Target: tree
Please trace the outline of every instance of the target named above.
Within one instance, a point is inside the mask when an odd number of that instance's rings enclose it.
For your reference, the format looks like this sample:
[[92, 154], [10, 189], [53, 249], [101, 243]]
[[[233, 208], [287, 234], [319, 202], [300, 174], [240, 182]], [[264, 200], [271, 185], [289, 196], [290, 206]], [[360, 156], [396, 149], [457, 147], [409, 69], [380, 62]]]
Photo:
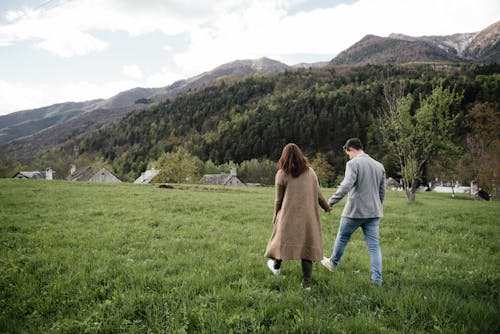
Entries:
[[428, 96], [419, 96], [420, 107], [413, 112], [414, 98], [411, 94], [404, 96], [404, 90], [402, 85], [391, 85], [387, 83], [384, 86], [384, 95], [387, 107], [383, 109], [380, 121], [382, 135], [390, 153], [396, 161], [401, 174], [406, 194], [408, 200], [414, 201], [417, 184], [423, 170], [424, 165], [437, 155], [442, 161], [451, 160], [452, 153], [457, 152], [457, 148], [452, 141], [452, 131], [455, 125], [455, 118], [451, 113], [453, 107], [461, 100], [462, 96], [449, 88], [445, 88], [441, 85], [435, 87]]
[[244, 160], [240, 165], [238, 174], [240, 175], [241, 180], [247, 183], [258, 183], [265, 184], [269, 185], [274, 183], [274, 178], [276, 170], [276, 164], [269, 160], [265, 159], [257, 160], [259, 159]]
[[472, 173], [479, 186], [489, 192], [495, 190], [497, 183], [497, 179], [500, 174], [500, 136], [499, 132], [500, 126], [500, 114], [493, 104], [489, 103], [476, 103], [469, 113], [469, 124], [472, 131], [468, 134], [466, 138], [468, 154], [469, 154]]
[[188, 151], [183, 148], [179, 148], [176, 152], [165, 152], [158, 160], [157, 164], [160, 170], [159, 174], [154, 179], [155, 182], [163, 182], [184, 183], [196, 178], [199, 178], [203, 165], [202, 161], [198, 158], [191, 155]]
[[331, 165], [326, 158], [325, 154], [318, 152], [316, 154], [311, 162], [312, 167], [315, 171], [317, 175], [320, 185], [327, 186], [329, 182], [333, 182], [335, 177], [335, 173], [334, 169]]

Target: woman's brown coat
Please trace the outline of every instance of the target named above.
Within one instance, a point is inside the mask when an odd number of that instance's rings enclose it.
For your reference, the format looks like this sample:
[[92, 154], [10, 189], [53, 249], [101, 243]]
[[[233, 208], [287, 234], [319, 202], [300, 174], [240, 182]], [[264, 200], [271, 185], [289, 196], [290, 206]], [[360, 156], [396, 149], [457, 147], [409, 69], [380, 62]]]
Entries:
[[329, 207], [320, 190], [316, 174], [312, 168], [309, 169], [296, 178], [286, 174], [280, 169], [275, 176], [275, 186], [276, 190], [275, 203], [275, 210], [273, 219], [274, 227], [265, 252], [265, 256], [276, 259], [287, 260], [307, 259], [313, 261], [323, 259], [323, 248], [318, 203], [325, 211], [329, 211]]

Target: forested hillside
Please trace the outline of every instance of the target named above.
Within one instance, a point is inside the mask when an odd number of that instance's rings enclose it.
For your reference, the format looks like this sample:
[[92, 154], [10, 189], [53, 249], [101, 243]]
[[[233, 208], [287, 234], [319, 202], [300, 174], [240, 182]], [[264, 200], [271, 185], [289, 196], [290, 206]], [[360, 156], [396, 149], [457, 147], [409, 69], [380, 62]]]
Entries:
[[97, 130], [71, 140], [43, 154], [35, 159], [32, 167], [43, 168], [50, 165], [65, 176], [68, 165], [77, 161], [99, 161], [109, 166], [122, 178], [132, 180], [145, 170], [149, 162], [157, 160], [161, 154], [183, 147], [203, 161], [212, 160], [216, 165], [231, 161], [238, 163], [255, 158], [277, 161], [285, 143], [294, 142], [300, 145], [311, 159], [318, 152], [324, 153], [328, 161], [339, 174], [343, 172], [345, 157], [341, 148], [347, 137], [358, 136], [366, 143], [366, 150], [373, 156], [384, 161], [389, 174], [396, 173], [381, 141], [376, 120], [381, 109], [385, 107], [383, 88], [383, 82], [401, 82], [406, 92], [415, 95], [415, 104], [419, 103], [418, 96], [429, 94], [437, 84], [454, 87], [465, 95], [461, 104], [451, 111], [457, 116], [456, 143], [466, 151], [466, 136], [473, 130], [467, 113], [477, 104], [489, 102], [497, 118], [500, 104], [500, 65], [455, 65], [415, 64], [353, 67], [328, 67], [309, 69], [289, 70], [283, 73], [258, 74], [221, 81], [213, 85], [203, 87], [149, 109], [132, 113], [121, 120]]

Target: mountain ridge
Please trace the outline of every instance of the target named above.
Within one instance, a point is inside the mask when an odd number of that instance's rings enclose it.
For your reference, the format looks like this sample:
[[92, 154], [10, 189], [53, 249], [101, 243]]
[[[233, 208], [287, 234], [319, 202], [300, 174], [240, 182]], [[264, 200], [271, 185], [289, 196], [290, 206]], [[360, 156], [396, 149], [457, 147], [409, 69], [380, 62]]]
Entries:
[[[189, 91], [221, 79], [229, 77], [246, 75], [256, 73], [267, 73], [288, 70], [289, 66], [278, 61], [263, 57], [258, 59], [248, 60], [238, 60], [218, 66], [214, 69], [184, 80], [180, 80], [168, 86], [157, 88], [144, 88], [138, 87], [121, 92], [110, 98], [105, 100], [100, 99], [85, 103], [68, 102], [41, 108], [17, 112], [0, 117], [0, 124], [6, 124], [0, 128], [0, 145], [9, 146], [9, 151], [16, 151], [21, 161], [28, 162], [30, 157], [45, 149], [49, 148], [75, 136], [110, 123], [125, 116], [132, 111], [141, 110], [169, 99], [174, 98]], [[39, 115], [37, 120], [43, 120], [47, 113], [43, 110], [50, 110], [61, 118], [68, 112], [67, 108], [60, 106], [73, 106], [75, 115], [61, 122], [52, 122], [45, 127], [35, 129], [36, 131], [29, 133], [18, 131], [16, 136], [12, 133], [15, 127], [29, 121], [22, 115]]]
[[478, 32], [472, 33], [460, 33], [443, 36], [425, 36], [415, 37], [396, 33], [392, 33], [388, 37], [384, 37], [368, 34], [359, 41], [337, 55], [329, 64], [336, 65], [348, 65], [377, 64], [419, 62], [496, 62], [500, 62], [500, 20]]
[[34, 154], [58, 144], [72, 137], [110, 123], [123, 117], [132, 112], [146, 109], [200, 87], [228, 78], [248, 75], [255, 73], [267, 73], [327, 66], [332, 66], [340, 71], [346, 70], [341, 66], [358, 66], [366, 64], [377, 64], [418, 62], [445, 63], [479, 61], [500, 62], [499, 21], [476, 33], [456, 34], [445, 36], [427, 36], [415, 37], [398, 34], [392, 34], [387, 37], [367, 35], [330, 61], [310, 64], [302, 63], [291, 66], [266, 57], [255, 59], [237, 60], [217, 66], [211, 70], [183, 80], [179, 80], [167, 86], [156, 88], [147, 88], [137, 87], [119, 93], [108, 99], [99, 99], [83, 102], [69, 102], [36, 109], [21, 111], [6, 115], [0, 117], [0, 146], [10, 145], [15, 148], [22, 160], [26, 161]]

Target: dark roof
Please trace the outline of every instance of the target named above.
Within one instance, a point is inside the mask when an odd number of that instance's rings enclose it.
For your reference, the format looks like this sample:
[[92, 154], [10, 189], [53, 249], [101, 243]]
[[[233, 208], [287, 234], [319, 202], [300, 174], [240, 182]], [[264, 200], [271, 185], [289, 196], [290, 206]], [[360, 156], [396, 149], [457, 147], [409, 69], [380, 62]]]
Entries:
[[[36, 179], [46, 179], [46, 172], [44, 171], [20, 171], [14, 175], [13, 178]], [[52, 179], [56, 180], [60, 180], [63, 178], [60, 176], [53, 170], [52, 173]]]
[[231, 184], [230, 180], [236, 180], [237, 184], [238, 183], [244, 184], [235, 175], [223, 173], [219, 173], [221, 174], [206, 174], [202, 177], [201, 182], [206, 184], [215, 185], [226, 185]]
[[96, 172], [89, 166], [88, 166], [77, 169], [75, 172], [68, 176], [67, 180], [72, 181], [88, 181]]

